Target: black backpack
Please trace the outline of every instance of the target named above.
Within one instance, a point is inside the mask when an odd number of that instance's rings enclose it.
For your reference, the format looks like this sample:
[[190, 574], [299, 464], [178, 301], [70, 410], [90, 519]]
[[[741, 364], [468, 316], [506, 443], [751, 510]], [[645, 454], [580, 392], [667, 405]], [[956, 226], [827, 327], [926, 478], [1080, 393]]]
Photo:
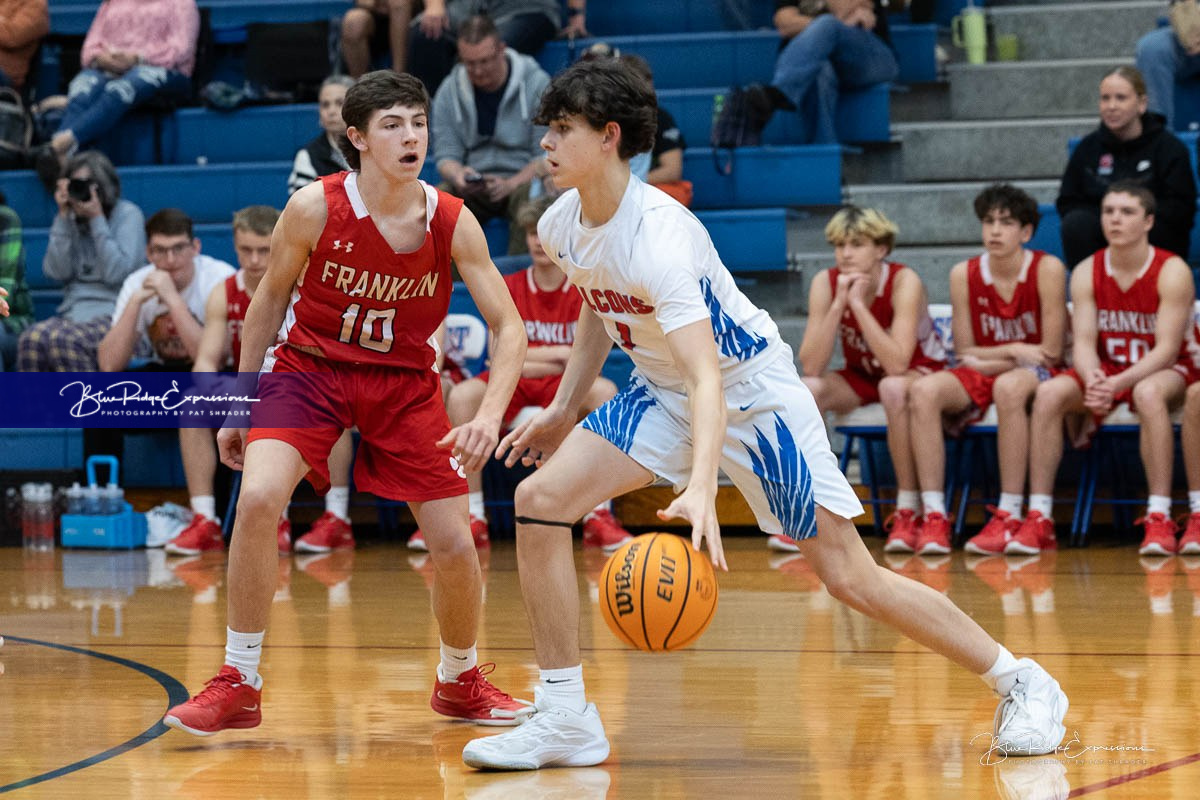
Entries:
[[710, 142], [713, 152], [714, 165], [719, 173], [727, 175], [732, 173], [732, 152], [722, 164], [719, 151], [742, 147], [758, 146], [761, 142], [761, 133], [773, 114], [773, 106], [765, 88], [760, 84], [753, 84], [745, 88], [733, 86], [727, 94], [714, 97], [713, 121]]
[[11, 169], [24, 167], [33, 134], [33, 121], [18, 92], [10, 87], [0, 87], [0, 169]]

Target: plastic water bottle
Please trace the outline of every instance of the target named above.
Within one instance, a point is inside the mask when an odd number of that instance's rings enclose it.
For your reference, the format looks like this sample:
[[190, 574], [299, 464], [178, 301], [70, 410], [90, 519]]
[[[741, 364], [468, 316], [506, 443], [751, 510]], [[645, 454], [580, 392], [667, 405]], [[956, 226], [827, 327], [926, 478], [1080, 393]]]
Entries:
[[92, 484], [83, 488], [83, 494], [82, 513], [90, 515], [97, 515], [103, 513], [103, 504], [102, 491], [99, 486]]
[[77, 480], [73, 485], [66, 490], [66, 513], [71, 514], [79, 514], [83, 513], [83, 488]]
[[102, 513], [110, 515], [118, 514], [123, 511], [124, 503], [124, 490], [111, 481], [103, 491], [102, 504]]
[[54, 504], [54, 487], [49, 483], [43, 483], [40, 488], [38, 503], [38, 521], [36, 550], [45, 551], [53, 551], [55, 544], [56, 518]]
[[36, 521], [35, 517], [36, 509], [36, 488], [34, 483], [25, 483], [20, 486], [22, 543], [25, 548], [33, 550], [36, 537]]

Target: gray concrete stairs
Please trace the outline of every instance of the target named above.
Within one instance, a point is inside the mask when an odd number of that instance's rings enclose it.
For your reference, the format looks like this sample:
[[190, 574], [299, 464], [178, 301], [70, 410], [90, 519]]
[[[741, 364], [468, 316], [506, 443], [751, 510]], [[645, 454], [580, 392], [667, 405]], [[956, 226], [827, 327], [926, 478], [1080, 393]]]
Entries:
[[[1135, 42], [1167, 12], [1164, 0], [1100, 0], [1096, 2], [1065, 2], [1061, 0], [988, 0], [986, 9], [993, 34], [1015, 34], [1020, 40], [1020, 61], [969, 65], [960, 51], [945, 43], [950, 59], [941, 83], [899, 88], [892, 95], [892, 144], [852, 152], [844, 159], [845, 201], [881, 209], [901, 228], [894, 257], [920, 272], [933, 302], [949, 302], [948, 271], [953, 264], [979, 252], [979, 226], [970, 204], [976, 193], [991, 181], [1008, 180], [1030, 192], [1040, 202], [1053, 202], [1067, 158], [1067, 139], [1092, 131], [1098, 123], [1098, 85], [1103, 73], [1120, 64], [1132, 64]], [[789, 224], [788, 248], [793, 281], [805, 287], [814, 273], [832, 264], [832, 255], [823, 237], [823, 227], [834, 208], [808, 209]], [[795, 311], [795, 290], [788, 309], [771, 307], [777, 317]]]

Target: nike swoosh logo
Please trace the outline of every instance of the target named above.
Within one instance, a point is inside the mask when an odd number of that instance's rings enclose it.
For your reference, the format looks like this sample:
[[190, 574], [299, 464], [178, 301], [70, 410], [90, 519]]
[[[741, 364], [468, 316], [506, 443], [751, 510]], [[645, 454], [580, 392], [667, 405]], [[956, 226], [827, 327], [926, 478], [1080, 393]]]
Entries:
[[558, 251], [557, 254], [557, 258], [561, 260], [566, 258], [566, 253], [562, 251]]
[[251, 707], [247, 707], [243, 706], [243, 710], [250, 712], [252, 712], [258, 710], [259, 706], [260, 705], [256, 704], [255, 705]]
[[740, 411], [745, 411], [752, 407], [754, 404], [754, 402], [752, 402], [742, 406], [738, 406]]
[[256, 649], [261, 646], [259, 645], [261, 644], [252, 644], [254, 645], [249, 645], [248, 644], [247, 649]]

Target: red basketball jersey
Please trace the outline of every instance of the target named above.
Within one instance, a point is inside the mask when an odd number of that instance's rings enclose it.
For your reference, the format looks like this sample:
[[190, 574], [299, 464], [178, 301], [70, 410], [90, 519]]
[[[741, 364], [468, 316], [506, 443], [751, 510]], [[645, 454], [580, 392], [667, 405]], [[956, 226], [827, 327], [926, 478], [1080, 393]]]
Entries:
[[[881, 366], [870, 350], [852, 311], [847, 308], [843, 313], [839, 326], [839, 334], [847, 368], [873, 378], [883, 378], [884, 374]], [[927, 372], [940, 369], [944, 366], [945, 354], [944, 349], [926, 309], [925, 317], [918, 326], [917, 342], [908, 368]], [[902, 264], [884, 261], [882, 280], [883, 285], [870, 307], [870, 312], [883, 328], [890, 329], [894, 316], [892, 295], [895, 276], [906, 267]], [[828, 271], [832, 291], [836, 293], [839, 270], [835, 266]]]
[[1097, 349], [1101, 364], [1122, 369], [1136, 363], [1154, 347], [1159, 298], [1157, 283], [1163, 264], [1175, 255], [1171, 252], [1153, 246], [1150, 262], [1127, 290], [1123, 291], [1110, 273], [1107, 263], [1107, 248], [1096, 252], [1093, 257], [1093, 288], [1097, 312]]
[[243, 272], [239, 271], [228, 277], [225, 282], [227, 331], [227, 346], [231, 361], [232, 368], [237, 369], [240, 364], [240, 360], [242, 341], [242, 333], [246, 312], [250, 303], [251, 299], [245, 288]]
[[538, 287], [534, 280], [532, 267], [504, 277], [505, 281], [519, 313], [525, 324], [529, 347], [573, 344], [575, 331], [582, 303], [582, 297], [564, 275], [562, 286], [555, 290], [545, 291]]
[[422, 183], [426, 198], [427, 231], [421, 246], [412, 252], [396, 253], [384, 238], [369, 215], [357, 187], [357, 172], [345, 172], [322, 177], [328, 217], [319, 241], [297, 283], [284, 325], [287, 343], [312, 350], [331, 360], [423, 369], [433, 366], [435, 353], [430, 339], [447, 313], [452, 290], [450, 267], [452, 238], [463, 201]]
[[1012, 298], [1006, 302], [999, 294], [989, 272], [984, 266], [982, 258], [978, 256], [970, 259], [967, 266], [968, 296], [973, 337], [977, 346], [994, 346], [1017, 342], [1040, 343], [1042, 338], [1038, 281], [1038, 267], [1044, 253], [1034, 250], [1030, 261], [1019, 276]]

